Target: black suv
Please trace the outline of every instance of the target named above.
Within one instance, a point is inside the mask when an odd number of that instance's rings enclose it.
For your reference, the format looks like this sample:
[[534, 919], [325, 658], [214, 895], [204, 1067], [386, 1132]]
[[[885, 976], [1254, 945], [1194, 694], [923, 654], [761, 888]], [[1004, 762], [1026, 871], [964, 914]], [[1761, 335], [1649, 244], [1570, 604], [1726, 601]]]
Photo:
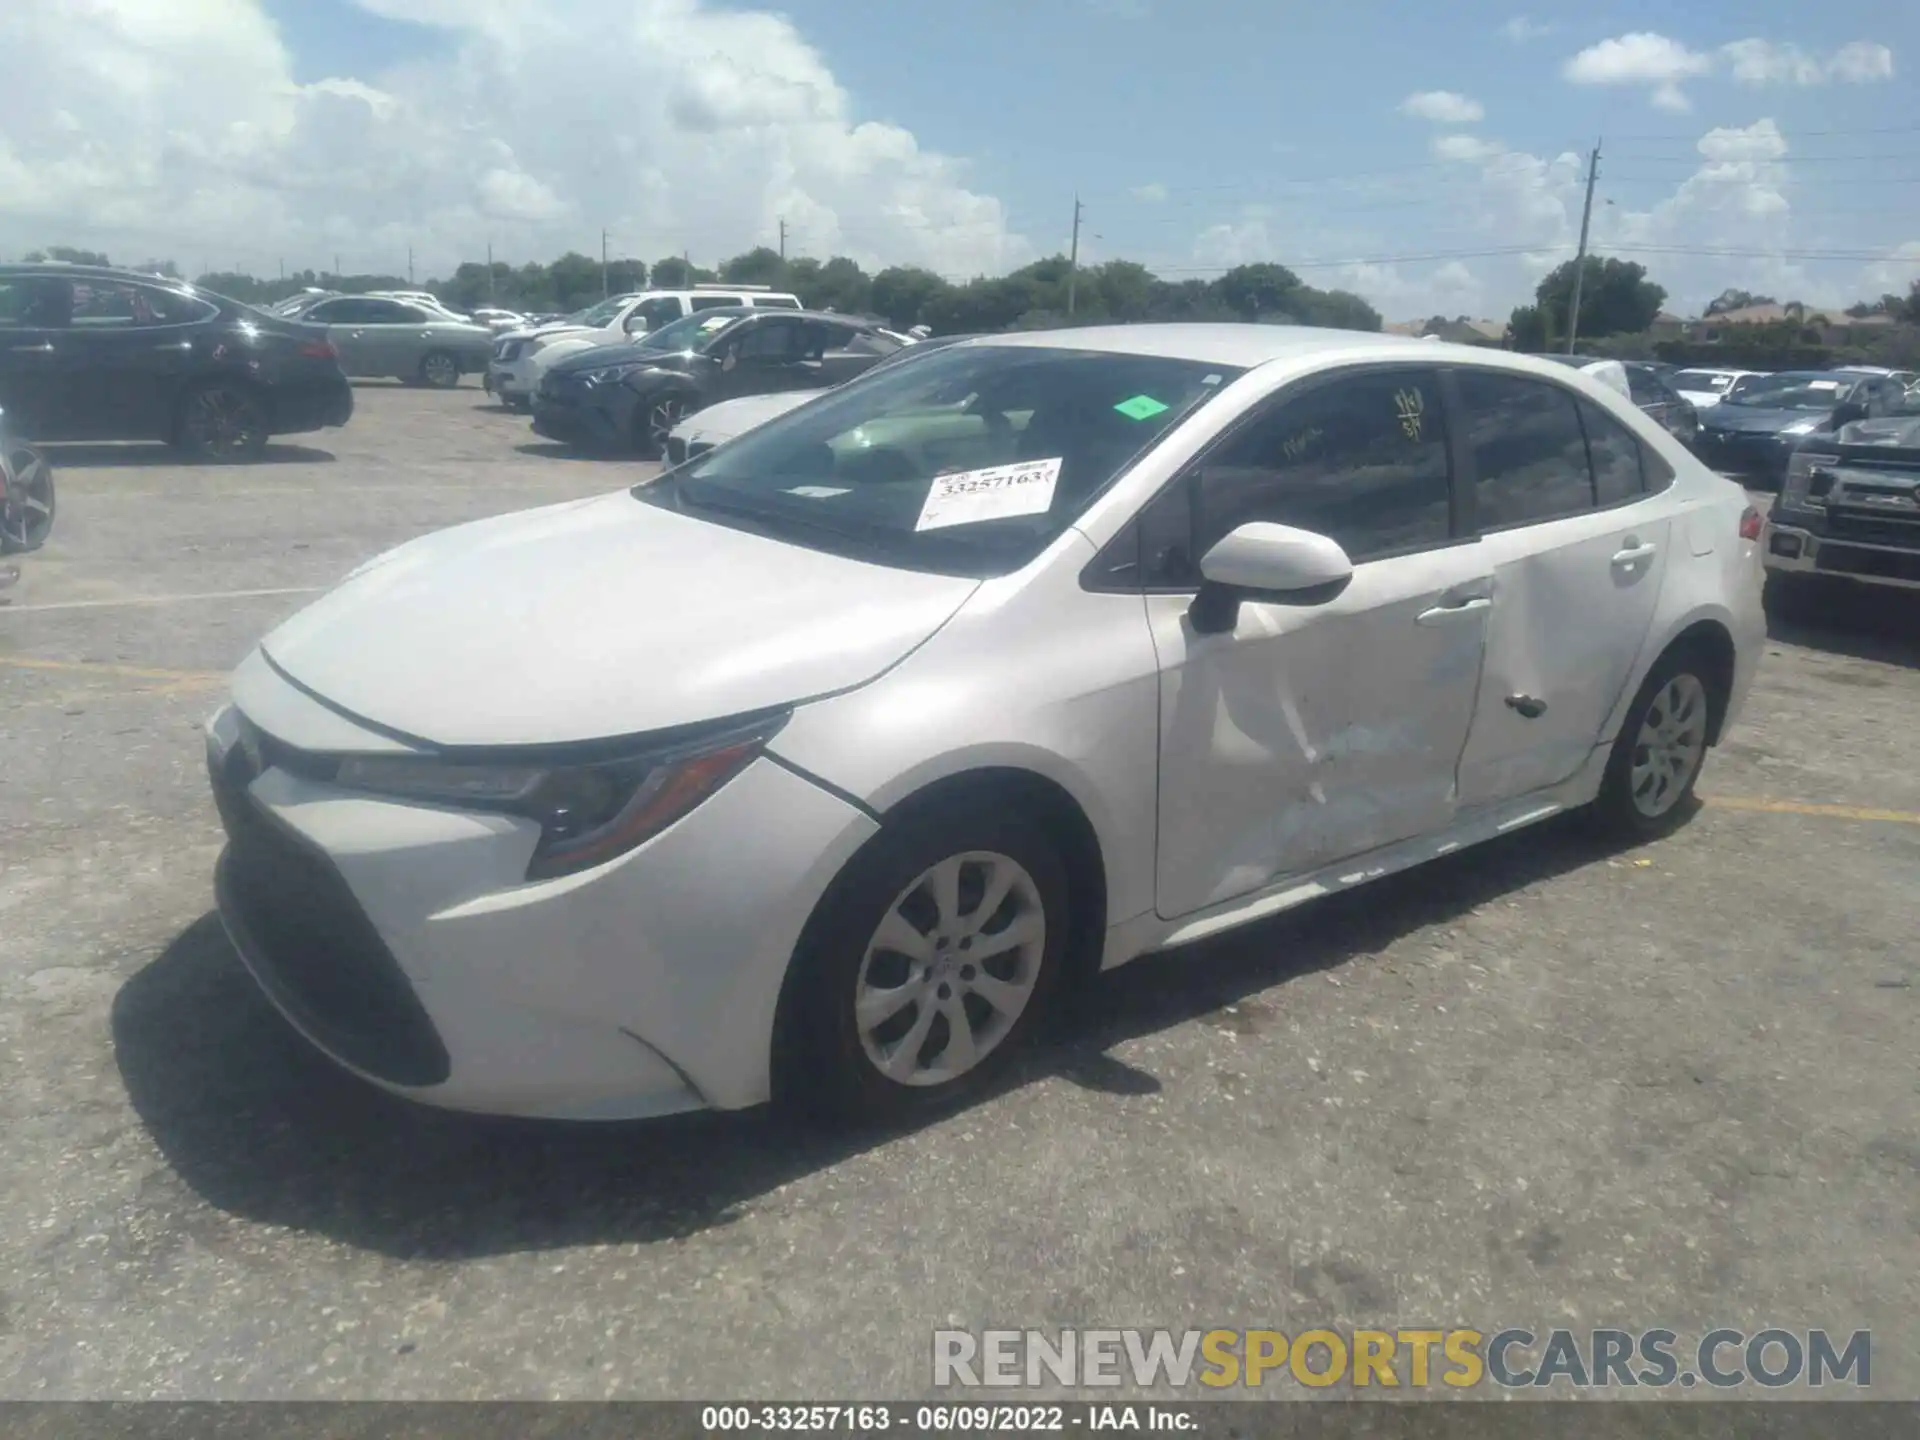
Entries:
[[344, 425], [353, 412], [353, 392], [324, 333], [174, 280], [109, 268], [47, 264], [0, 265], [0, 406], [23, 435], [36, 440], [161, 440], [200, 460], [245, 461], [259, 457], [270, 437]]
[[905, 341], [877, 324], [836, 314], [729, 307], [694, 312], [632, 341], [594, 347], [556, 362], [545, 374], [533, 398], [533, 428], [538, 434], [563, 442], [661, 455], [670, 431], [683, 417], [718, 401], [753, 394], [830, 388], [858, 375], [904, 347]]

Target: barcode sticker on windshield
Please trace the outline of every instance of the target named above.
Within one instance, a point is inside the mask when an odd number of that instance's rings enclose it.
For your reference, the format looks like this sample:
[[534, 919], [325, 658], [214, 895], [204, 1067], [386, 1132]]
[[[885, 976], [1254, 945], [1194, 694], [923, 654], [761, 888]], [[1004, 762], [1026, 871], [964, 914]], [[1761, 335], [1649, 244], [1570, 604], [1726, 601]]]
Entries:
[[1063, 458], [1056, 457], [936, 476], [932, 482], [915, 528], [920, 531], [1042, 513], [1050, 509]]
[[807, 498], [831, 498], [849, 493], [848, 488], [814, 485], [803, 485], [789, 488], [786, 493]]

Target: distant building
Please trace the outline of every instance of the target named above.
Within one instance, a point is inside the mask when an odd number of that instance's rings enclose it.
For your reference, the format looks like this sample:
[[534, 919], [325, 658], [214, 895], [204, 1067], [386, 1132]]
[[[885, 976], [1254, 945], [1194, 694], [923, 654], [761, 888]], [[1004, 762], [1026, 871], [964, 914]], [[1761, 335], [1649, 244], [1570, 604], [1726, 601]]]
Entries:
[[1449, 319], [1443, 316], [1435, 316], [1428, 319], [1400, 322], [1383, 327], [1386, 332], [1420, 338], [1432, 338], [1455, 343], [1498, 346], [1504, 343], [1509, 328], [1505, 321], [1471, 318], [1462, 316]]

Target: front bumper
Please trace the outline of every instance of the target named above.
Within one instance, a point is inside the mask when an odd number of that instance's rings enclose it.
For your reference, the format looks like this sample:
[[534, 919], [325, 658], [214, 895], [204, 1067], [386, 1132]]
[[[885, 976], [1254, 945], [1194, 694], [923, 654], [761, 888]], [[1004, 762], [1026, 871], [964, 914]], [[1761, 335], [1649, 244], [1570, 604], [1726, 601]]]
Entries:
[[510, 361], [489, 360], [485, 372], [485, 386], [488, 391], [504, 399], [524, 401], [531, 398], [537, 379], [532, 355], [524, 353]]
[[363, 796], [311, 777], [299, 753], [267, 736], [243, 745], [239, 710], [227, 706], [207, 726], [208, 765], [229, 841], [216, 875], [220, 916], [250, 972], [290, 1022], [335, 1061], [394, 1093], [446, 1108], [560, 1119], [622, 1119], [755, 1104], [768, 1098], [772, 1032], [779, 990], [802, 925], [831, 878], [875, 828], [864, 814], [781, 766], [762, 758], [680, 822], [628, 854], [586, 873], [529, 883], [524, 872], [538, 834], [530, 821]]
[[1783, 479], [1795, 448], [1806, 437], [1721, 431], [1702, 428], [1696, 434], [1692, 448], [1698, 459], [1718, 471], [1755, 477], [1776, 483]]
[[1920, 590], [1920, 525], [1852, 516], [1832, 517], [1813, 510], [1775, 508], [1763, 534], [1763, 564], [1769, 573], [1824, 576], [1869, 585]]
[[537, 434], [559, 441], [605, 448], [620, 446], [631, 442], [637, 395], [618, 381], [589, 387], [571, 380], [547, 380], [532, 398], [533, 428]]

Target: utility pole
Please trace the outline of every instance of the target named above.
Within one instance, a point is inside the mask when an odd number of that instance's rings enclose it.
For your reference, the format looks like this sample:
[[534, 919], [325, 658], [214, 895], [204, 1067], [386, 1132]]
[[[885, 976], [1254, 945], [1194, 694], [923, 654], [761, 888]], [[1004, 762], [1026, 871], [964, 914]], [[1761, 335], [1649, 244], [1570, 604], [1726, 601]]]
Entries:
[[787, 224], [782, 217], [778, 224], [779, 234], [779, 252], [780, 258], [784, 265], [786, 257]]
[[333, 276], [337, 283], [341, 273], [339, 257], [337, 253], [333, 257]]
[[1582, 221], [1574, 274], [1565, 353], [1570, 356], [1575, 354], [1578, 331], [1579, 311], [1583, 287], [1585, 259], [1587, 255], [1594, 191], [1601, 151], [1598, 139], [1590, 154]]
[[1066, 309], [1069, 316], [1074, 315], [1077, 283], [1077, 257], [1082, 211], [1083, 207], [1076, 193], [1074, 199]]
[[413, 247], [409, 244], [408, 251], [408, 282], [410, 289], [414, 284], [415, 279], [414, 260], [414, 254]]
[[495, 280], [492, 245], [489, 239], [487, 246], [487, 272], [488, 288], [487, 292], [490, 305], [495, 297]]
[[603, 299], [610, 295], [610, 289], [608, 263], [608, 245], [607, 232], [603, 227], [602, 234], [602, 247]]

